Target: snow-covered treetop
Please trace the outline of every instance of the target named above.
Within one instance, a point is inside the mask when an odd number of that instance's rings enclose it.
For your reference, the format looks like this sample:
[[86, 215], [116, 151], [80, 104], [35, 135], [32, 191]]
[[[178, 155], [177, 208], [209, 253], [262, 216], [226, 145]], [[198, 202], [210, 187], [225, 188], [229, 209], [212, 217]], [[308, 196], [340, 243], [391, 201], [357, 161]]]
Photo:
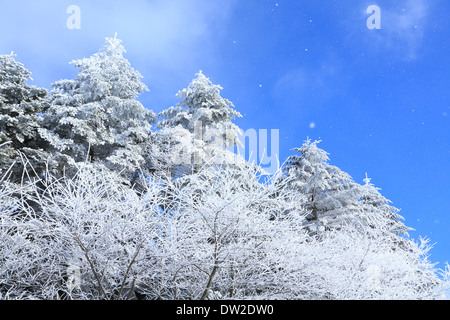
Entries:
[[0, 142], [4, 142], [3, 139], [14, 141], [14, 145], [17, 149], [21, 143], [23, 143], [26, 137], [32, 138], [39, 121], [37, 113], [40, 112], [43, 106], [43, 100], [47, 93], [46, 89], [26, 84], [31, 78], [31, 72], [25, 68], [23, 64], [14, 60], [15, 55], [11, 53], [10, 55], [0, 55]]
[[0, 55], [0, 81], [3, 86], [6, 83], [24, 84], [31, 79], [31, 72], [25, 68], [23, 64], [15, 61], [14, 57], [18, 55], [12, 53], [8, 55]]
[[106, 39], [107, 44], [97, 53], [88, 58], [85, 58], [72, 61], [71, 63], [80, 69], [77, 78], [73, 80], [62, 80], [53, 84], [54, 87], [63, 91], [81, 95], [85, 103], [101, 100], [106, 97], [111, 96], [117, 97], [123, 99], [134, 99], [141, 93], [149, 89], [141, 80], [143, 77], [140, 73], [131, 67], [129, 61], [122, 56], [126, 51], [120, 40], [115, 37]]
[[300, 154], [289, 156], [283, 169], [283, 171], [290, 180], [289, 185], [292, 187], [307, 193], [314, 192], [320, 193], [327, 189], [331, 188], [331, 184], [334, 184], [332, 177], [338, 175], [342, 182], [350, 179], [350, 177], [336, 167], [328, 164], [329, 158], [327, 153], [316, 145], [322, 141], [315, 141], [313, 142], [308, 138], [300, 148], [292, 149]]
[[240, 113], [234, 109], [233, 103], [227, 99], [221, 97], [220, 92], [223, 88], [219, 85], [214, 84], [200, 71], [195, 79], [190, 83], [188, 87], [178, 92], [177, 97], [181, 100], [176, 107], [172, 107], [160, 113], [161, 120], [160, 127], [174, 127], [180, 125], [193, 133], [201, 131], [202, 135], [201, 139], [206, 142], [215, 141], [219, 140], [227, 146], [238, 144], [237, 136], [242, 132], [232, 121], [237, 117], [243, 117]]
[[328, 153], [322, 149], [321, 149], [316, 145], [322, 141], [318, 140], [312, 142], [309, 137], [300, 148], [293, 148], [292, 150], [301, 154], [299, 155], [293, 155], [288, 158], [287, 164], [303, 164], [312, 163], [321, 164], [325, 163], [329, 161]]
[[192, 81], [188, 87], [178, 92], [177, 97], [182, 99], [177, 106], [181, 107], [188, 108], [193, 117], [192, 121], [201, 121], [205, 124], [208, 125], [219, 122], [231, 121], [237, 117], [241, 117], [240, 113], [232, 108], [234, 107], [233, 103], [227, 99], [221, 97], [220, 92], [223, 88], [219, 85], [215, 85], [200, 71], [196, 74], [197, 78]]
[[122, 54], [127, 52], [126, 51], [122, 44], [121, 40], [117, 38], [117, 34], [116, 32], [114, 38], [106, 37], [105, 39], [107, 43], [108, 44], [103, 47], [103, 52], [104, 50], [107, 54], [114, 55], [118, 54], [120, 55], [124, 55]]
[[[162, 129], [155, 134], [156, 149], [164, 146], [169, 147], [163, 154], [170, 150], [171, 157], [162, 157], [163, 162], [154, 157], [148, 162], [157, 163], [165, 163], [165, 168], [171, 168], [170, 172], [196, 172], [201, 165], [213, 165], [220, 164], [235, 165], [241, 160], [226, 148], [241, 145], [239, 138], [243, 131], [231, 121], [238, 117], [243, 117], [240, 113], [234, 109], [233, 103], [221, 96], [222, 86], [214, 84], [200, 71], [187, 87], [178, 92], [177, 96], [180, 100], [176, 107], [170, 107], [159, 114], [160, 121], [158, 125]], [[154, 150], [152, 156], [161, 153]]]
[[46, 95], [46, 90], [35, 86], [28, 85], [26, 81], [32, 80], [30, 71], [26, 69], [22, 63], [17, 62], [14, 58], [16, 55], [12, 53], [8, 55], [0, 55], [0, 100], [8, 103], [9, 104], [18, 104], [25, 100], [29, 101], [36, 97], [41, 97]]
[[400, 210], [392, 205], [392, 202], [384, 197], [379, 191], [381, 189], [372, 184], [366, 172], [366, 178], [363, 180], [365, 184], [361, 186], [360, 199], [360, 204], [367, 219], [372, 227], [376, 225], [384, 225], [385, 229], [396, 235], [404, 235], [408, 236], [408, 231], [414, 230], [406, 225], [401, 221], [405, 219], [399, 214]]

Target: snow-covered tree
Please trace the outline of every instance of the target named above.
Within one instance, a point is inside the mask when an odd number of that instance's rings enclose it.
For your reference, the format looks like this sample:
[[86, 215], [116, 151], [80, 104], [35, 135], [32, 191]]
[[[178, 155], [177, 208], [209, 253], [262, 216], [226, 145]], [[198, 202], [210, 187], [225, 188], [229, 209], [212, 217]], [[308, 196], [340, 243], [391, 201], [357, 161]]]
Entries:
[[132, 68], [124, 56], [125, 50], [120, 40], [115, 38], [106, 38], [107, 44], [101, 51], [88, 58], [76, 60], [71, 63], [80, 69], [75, 79], [58, 81], [53, 84], [54, 89], [50, 96], [50, 107], [45, 110], [44, 123], [44, 129], [39, 130], [42, 137], [47, 140], [52, 149], [70, 157], [68, 166], [72, 166], [77, 162], [88, 160], [100, 163], [113, 170], [128, 176], [144, 163], [144, 159], [142, 155], [142, 147], [149, 137], [151, 124], [155, 118], [153, 112], [147, 109], [136, 99], [139, 94], [147, 89], [146, 85], [141, 81], [142, 75]]
[[[232, 122], [237, 117], [241, 117], [240, 113], [234, 109], [233, 103], [219, 95], [223, 87], [214, 84], [200, 71], [188, 87], [178, 92], [177, 96], [180, 100], [176, 107], [171, 107], [158, 114], [161, 119], [159, 127], [163, 129], [155, 134], [153, 146], [163, 145], [171, 148], [161, 151], [169, 155], [166, 167], [178, 167], [178, 171], [192, 172], [197, 171], [201, 165], [216, 163], [230, 162], [234, 157], [227, 148], [240, 144], [238, 137], [242, 132], [240, 128]], [[151, 158], [149, 162], [158, 162]]]
[[0, 285], [0, 299], [24, 299], [37, 298], [39, 290], [43, 287], [38, 287], [33, 279], [36, 274], [36, 268], [41, 266], [45, 268], [46, 266], [45, 262], [46, 258], [39, 244], [33, 241], [36, 236], [36, 229], [26, 216], [18, 216], [16, 213], [17, 208], [20, 208], [22, 202], [20, 198], [16, 197], [17, 194], [23, 193], [16, 184], [12, 184], [5, 180], [6, 176], [2, 176], [0, 182]]
[[[208, 299], [229, 298], [236, 299], [257, 298], [273, 298], [273, 292], [286, 293], [289, 285], [277, 282], [277, 276], [283, 268], [286, 261], [277, 254], [285, 248], [287, 237], [294, 245], [304, 242], [307, 235], [301, 228], [303, 216], [301, 211], [297, 210], [301, 198], [293, 194], [278, 198], [272, 197], [274, 185], [269, 183], [258, 183], [259, 177], [252, 169], [242, 168], [241, 175], [236, 177], [234, 168], [229, 166], [221, 167], [208, 166], [201, 168], [199, 172], [189, 175], [180, 185], [180, 178], [174, 181], [170, 192], [171, 205], [167, 207], [166, 215], [170, 217], [171, 228], [167, 229], [164, 238], [170, 246], [171, 257], [167, 262], [167, 268], [161, 275], [161, 282], [166, 284], [157, 295], [169, 299]], [[291, 209], [291, 214], [288, 218], [283, 214], [287, 209]]]
[[359, 215], [365, 223], [365, 225], [371, 229], [375, 229], [384, 233], [384, 237], [389, 236], [394, 238], [396, 242], [403, 243], [404, 241], [402, 236], [409, 237], [408, 231], [413, 230], [412, 228], [406, 226], [403, 222], [404, 218], [399, 214], [400, 210], [392, 205], [392, 202], [384, 197], [378, 190], [382, 190], [371, 183], [371, 179], [366, 176], [364, 180], [364, 185], [360, 186], [358, 195], [359, 199], [358, 207], [359, 209]]
[[343, 230], [332, 230], [324, 234], [320, 241], [314, 241], [303, 247], [303, 253], [308, 261], [315, 261], [314, 265], [310, 264], [304, 265], [303, 273], [309, 276], [307, 277], [312, 289], [306, 291], [306, 296], [313, 299], [348, 300], [404, 300], [443, 299], [444, 290], [448, 283], [440, 277], [440, 271], [427, 259], [430, 248], [428, 240], [422, 239], [418, 242], [407, 239], [409, 250], [399, 250], [391, 239], [375, 238], [362, 233], [351, 226]]
[[[10, 202], [15, 199], [4, 190], [0, 189], [1, 207], [0, 218], [0, 239], [3, 243], [0, 247], [0, 297], [10, 298], [61, 299], [134, 299], [148, 291], [153, 292], [152, 284], [155, 275], [162, 268], [161, 264], [166, 257], [158, 245], [158, 240], [164, 227], [164, 216], [159, 214], [159, 187], [154, 184], [148, 188], [145, 197], [141, 198], [131, 189], [123, 185], [114, 173], [95, 164], [78, 164], [79, 169], [75, 176], [58, 178], [49, 175], [37, 183], [29, 184], [26, 192], [22, 191], [23, 199], [32, 199], [42, 207], [38, 216], [24, 201]], [[25, 214], [18, 216], [14, 214], [14, 209], [18, 205]]]
[[287, 187], [295, 190], [307, 197], [303, 208], [308, 212], [307, 221], [308, 219], [307, 227], [314, 233], [341, 227], [349, 223], [354, 223], [357, 218], [358, 204], [358, 195], [356, 186], [351, 177], [337, 167], [333, 166], [328, 163], [328, 154], [317, 146], [320, 141], [311, 142], [309, 139], [299, 148], [293, 149], [301, 154], [291, 156], [287, 159], [286, 164], [283, 168], [285, 174], [284, 179], [287, 180]]
[[22, 157], [26, 157], [37, 173], [45, 168], [46, 160], [49, 155], [43, 148], [42, 143], [39, 138], [38, 130], [41, 126], [42, 120], [39, 114], [43, 110], [47, 93], [46, 89], [26, 84], [31, 78], [31, 72], [26, 69], [23, 64], [19, 63], [14, 59], [15, 55], [12, 53], [9, 55], [0, 55], [0, 171], [6, 172], [12, 165], [10, 179], [19, 180], [23, 172]]
[[206, 143], [212, 143], [213, 141], [226, 147], [233, 146], [238, 143], [238, 135], [241, 134], [241, 129], [231, 121], [237, 117], [241, 117], [240, 113], [234, 109], [232, 102], [227, 99], [221, 97], [220, 92], [223, 88], [219, 85], [215, 85], [200, 71], [195, 79], [190, 83], [188, 87], [178, 92], [177, 95], [181, 100], [176, 107], [172, 107], [160, 113], [162, 127], [175, 127], [179, 125], [193, 133], [201, 135], [201, 139]]
[[317, 146], [319, 141], [312, 142], [308, 139], [301, 148], [294, 149], [301, 154], [288, 157], [284, 170], [287, 187], [296, 190], [301, 194], [306, 196], [307, 200], [304, 205], [304, 209], [308, 212], [308, 222], [307, 227], [314, 233], [321, 230], [340, 229], [345, 226], [352, 225], [365, 234], [369, 233], [376, 237], [392, 237], [399, 243], [403, 243], [401, 236], [406, 235], [410, 229], [403, 224], [403, 217], [398, 214], [399, 210], [391, 205], [390, 201], [383, 197], [375, 186], [370, 183], [370, 179], [365, 179], [365, 185], [358, 185], [349, 175], [338, 168], [329, 164], [328, 154]]

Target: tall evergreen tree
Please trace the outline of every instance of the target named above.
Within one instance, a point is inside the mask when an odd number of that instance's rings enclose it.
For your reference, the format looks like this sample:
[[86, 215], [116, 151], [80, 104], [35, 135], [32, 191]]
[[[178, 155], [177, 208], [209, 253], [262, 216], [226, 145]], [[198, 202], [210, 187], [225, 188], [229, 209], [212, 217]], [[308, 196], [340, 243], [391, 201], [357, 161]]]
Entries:
[[142, 155], [142, 147], [149, 137], [151, 124], [155, 121], [155, 114], [146, 108], [136, 99], [139, 94], [148, 89], [145, 84], [141, 81], [142, 75], [131, 67], [127, 59], [122, 56], [125, 52], [120, 39], [115, 38], [106, 38], [107, 44], [101, 51], [88, 58], [71, 61], [80, 70], [77, 77], [72, 80], [62, 80], [54, 83], [50, 98], [50, 107], [46, 110], [44, 118], [44, 128], [39, 131], [43, 138], [47, 140], [51, 148], [70, 157], [68, 165], [87, 160], [99, 163], [128, 177], [140, 166], [144, 164], [144, 159]]
[[[235, 118], [243, 116], [235, 110], [233, 103], [219, 95], [223, 87], [214, 84], [200, 71], [188, 87], [178, 92], [177, 96], [180, 100], [176, 107], [171, 107], [158, 114], [161, 120], [159, 124], [161, 130], [154, 135], [153, 149], [151, 153], [153, 157], [150, 162], [164, 166], [175, 175], [183, 175], [190, 172], [197, 172], [200, 166], [206, 164], [229, 163], [242, 160], [226, 149], [240, 143], [238, 137], [242, 132], [240, 128], [232, 122]], [[167, 157], [156, 157], [159, 153]]]
[[[11, 179], [16, 180], [20, 179], [22, 175], [24, 160], [29, 162], [35, 172], [41, 172], [45, 167], [46, 160], [49, 155], [42, 147], [38, 132], [42, 122], [42, 118], [39, 114], [43, 110], [47, 93], [46, 89], [27, 84], [28, 80], [32, 80], [30, 71], [14, 59], [15, 55], [12, 53], [9, 55], [0, 55], [0, 171], [4, 172], [10, 168]], [[27, 160], [23, 159], [24, 156]]]
[[328, 163], [328, 153], [317, 147], [318, 141], [312, 142], [308, 139], [300, 148], [293, 149], [301, 154], [291, 156], [286, 160], [286, 165], [283, 169], [285, 176], [287, 187], [293, 189], [306, 196], [306, 201], [303, 207], [307, 213], [307, 226], [313, 234], [328, 229], [332, 229], [339, 228], [355, 219], [357, 210], [358, 199], [356, 189], [353, 181], [351, 177], [337, 167], [333, 166]]
[[359, 215], [363, 217], [366, 224], [370, 229], [381, 231], [380, 237], [393, 237], [395, 242], [405, 244], [402, 237], [408, 237], [408, 231], [413, 230], [412, 228], [406, 226], [403, 222], [404, 218], [399, 214], [400, 210], [392, 205], [392, 202], [384, 197], [376, 186], [371, 183], [371, 179], [366, 176], [363, 185], [359, 187], [360, 192], [359, 195]]
[[328, 153], [316, 146], [320, 141], [311, 142], [308, 138], [301, 148], [294, 149], [301, 154], [289, 157], [283, 170], [285, 174], [283, 178], [288, 188], [293, 189], [306, 197], [304, 208], [307, 213], [307, 227], [314, 233], [326, 230], [339, 229], [349, 225], [372, 237], [389, 237], [393, 243], [404, 243], [402, 236], [408, 236], [407, 231], [411, 229], [407, 227], [402, 222], [403, 217], [398, 214], [399, 210], [391, 205], [390, 201], [385, 198], [379, 193], [379, 189], [370, 183], [370, 179], [365, 179], [365, 185], [361, 185], [353, 181], [350, 175], [344, 172], [337, 167], [329, 164]]
[[210, 144], [214, 141], [227, 147], [232, 146], [238, 143], [238, 136], [241, 132], [238, 126], [231, 121], [238, 117], [243, 117], [240, 113], [234, 109], [232, 102], [227, 99], [221, 97], [220, 92], [223, 88], [219, 85], [215, 85], [200, 71], [195, 79], [190, 83], [188, 87], [178, 92], [177, 95], [181, 100], [176, 107], [172, 107], [160, 113], [160, 117], [163, 118], [160, 125], [164, 126], [175, 127], [179, 125], [193, 133], [200, 134], [203, 141]]

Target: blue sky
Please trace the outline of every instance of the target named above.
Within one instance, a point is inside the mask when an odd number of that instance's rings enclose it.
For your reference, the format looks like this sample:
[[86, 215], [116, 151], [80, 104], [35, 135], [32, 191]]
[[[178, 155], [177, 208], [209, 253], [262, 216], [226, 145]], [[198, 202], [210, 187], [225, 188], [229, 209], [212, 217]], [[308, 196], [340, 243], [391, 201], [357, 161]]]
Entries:
[[[146, 107], [158, 112], [177, 103], [176, 92], [186, 86], [200, 69], [215, 83], [223, 87], [222, 96], [232, 101], [244, 117], [235, 122], [243, 129], [279, 129], [279, 156], [282, 161], [308, 137], [322, 140], [321, 147], [330, 153], [331, 162], [350, 174], [356, 181], [362, 183], [366, 173], [401, 212], [408, 226], [416, 228], [411, 237], [428, 236], [435, 245], [430, 258], [434, 262], [450, 261], [450, 171], [449, 166], [450, 76], [450, 21], [448, 17], [450, 3], [445, 0], [370, 0], [366, 1], [336, 0], [313, 1], [299, 0], [233, 0], [109, 1], [19, 0], [2, 3], [0, 14], [0, 54], [15, 52], [18, 58], [33, 74], [34, 84], [48, 88], [56, 80], [75, 77], [76, 69], [68, 63], [74, 59], [90, 56], [104, 44], [104, 38], [117, 32], [127, 51], [126, 56], [134, 67], [142, 73], [150, 91], [139, 98]], [[369, 30], [365, 23], [370, 15], [365, 11], [372, 4], [381, 8], [381, 30]], [[66, 21], [70, 15], [66, 11], [69, 5], [79, 5], [81, 12], [81, 30], [67, 29]]]

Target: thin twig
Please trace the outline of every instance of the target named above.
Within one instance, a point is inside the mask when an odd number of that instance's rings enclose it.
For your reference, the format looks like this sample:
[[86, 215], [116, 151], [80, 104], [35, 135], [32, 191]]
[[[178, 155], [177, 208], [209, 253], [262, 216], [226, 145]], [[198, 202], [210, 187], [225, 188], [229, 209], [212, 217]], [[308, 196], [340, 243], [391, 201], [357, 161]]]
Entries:
[[79, 238], [76, 234], [72, 233], [72, 235], [77, 243], [84, 253], [85, 256], [96, 279], [98, 283], [99, 290], [104, 297], [107, 298], [107, 296], [103, 287], [100, 277], [95, 269], [94, 265], [90, 258], [89, 257], [88, 250], [83, 244]]
[[128, 266], [120, 289], [119, 292], [116, 297], [117, 301], [121, 296], [128, 276], [128, 275], [131, 270], [132, 266], [134, 263], [143, 245], [143, 241], [140, 241], [139, 245], [131, 261]]

